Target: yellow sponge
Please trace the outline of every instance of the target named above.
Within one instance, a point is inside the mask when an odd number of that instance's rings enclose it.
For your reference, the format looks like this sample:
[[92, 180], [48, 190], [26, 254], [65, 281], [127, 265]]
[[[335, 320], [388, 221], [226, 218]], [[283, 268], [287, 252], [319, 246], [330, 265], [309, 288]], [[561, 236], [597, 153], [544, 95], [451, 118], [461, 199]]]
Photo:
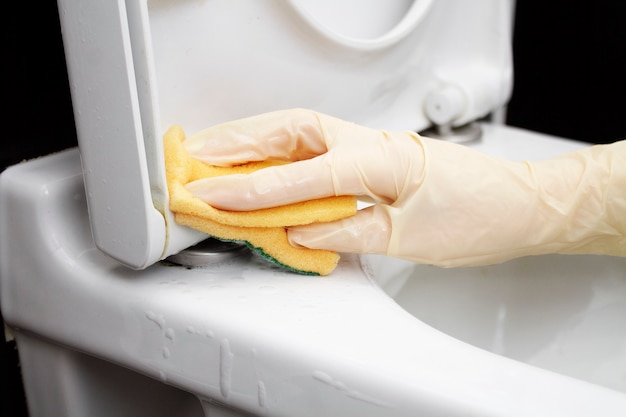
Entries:
[[239, 212], [219, 210], [192, 195], [184, 186], [189, 182], [204, 178], [223, 175], [249, 173], [262, 168], [284, 163], [275, 161], [254, 162], [227, 168], [209, 165], [190, 157], [182, 144], [185, 139], [184, 131], [180, 126], [174, 125], [164, 134], [164, 151], [167, 182], [170, 199], [170, 210], [174, 213], [176, 222], [181, 225], [192, 227], [220, 240], [231, 241], [242, 241], [270, 261], [295, 272], [310, 275], [327, 275], [334, 270], [339, 260], [339, 255], [332, 251], [293, 247], [289, 244], [285, 227], [338, 220], [356, 214], [356, 198], [352, 196], [340, 196], [307, 201], [283, 206], [253, 211]]

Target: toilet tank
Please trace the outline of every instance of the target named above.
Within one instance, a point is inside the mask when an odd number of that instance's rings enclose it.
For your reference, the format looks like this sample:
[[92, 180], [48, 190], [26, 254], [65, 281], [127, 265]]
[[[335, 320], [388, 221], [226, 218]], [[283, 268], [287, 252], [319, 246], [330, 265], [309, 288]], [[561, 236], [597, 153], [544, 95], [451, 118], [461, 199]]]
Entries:
[[422, 131], [435, 123], [463, 124], [476, 120], [505, 105], [512, 89], [511, 26], [513, 0], [109, 0], [58, 0], [59, 9], [92, 232], [99, 249], [131, 268], [142, 269], [207, 237], [201, 233], [175, 224], [169, 211], [161, 138], [171, 124], [180, 124], [188, 135], [214, 124], [282, 108], [305, 107], [375, 128]]

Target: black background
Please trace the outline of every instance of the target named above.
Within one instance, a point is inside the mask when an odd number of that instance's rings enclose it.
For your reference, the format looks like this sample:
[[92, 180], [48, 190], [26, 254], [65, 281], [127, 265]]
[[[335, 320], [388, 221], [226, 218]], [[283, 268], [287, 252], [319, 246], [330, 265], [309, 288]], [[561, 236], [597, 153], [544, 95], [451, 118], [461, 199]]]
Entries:
[[[507, 124], [592, 143], [606, 143], [626, 138], [626, 2], [622, 0], [598, 0], [591, 2], [556, 0], [517, 0], [514, 48], [515, 86], [508, 110]], [[16, 1], [5, 5], [3, 71], [3, 104], [2, 145], [0, 155], [0, 170], [20, 161], [77, 145], [56, 5], [55, 1], [33, 2]], [[18, 417], [26, 415], [14, 343], [3, 343], [2, 357], [4, 385], [1, 415]]]
[[557, 0], [517, 0], [516, 22], [514, 36], [514, 92], [508, 107], [508, 124], [555, 135], [595, 143], [605, 143], [626, 138], [626, 2], [622, 0], [600, 0], [592, 2]]

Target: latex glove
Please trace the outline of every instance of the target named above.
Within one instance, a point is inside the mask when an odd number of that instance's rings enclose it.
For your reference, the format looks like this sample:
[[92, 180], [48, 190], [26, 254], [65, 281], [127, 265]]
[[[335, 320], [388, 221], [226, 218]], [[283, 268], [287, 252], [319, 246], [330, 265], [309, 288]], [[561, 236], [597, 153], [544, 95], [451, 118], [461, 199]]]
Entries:
[[186, 185], [193, 194], [215, 207], [230, 210], [251, 210], [334, 195], [357, 195], [370, 197], [375, 204], [342, 221], [289, 228], [288, 235], [293, 245], [357, 253], [378, 253], [440, 266], [463, 266], [495, 263], [521, 256], [550, 253], [589, 253], [626, 256], [626, 142], [594, 147], [542, 162], [517, 162], [491, 157], [463, 146], [422, 137], [412, 132], [391, 133], [370, 129], [310, 111], [297, 109], [270, 113], [209, 128], [190, 137], [184, 144], [191, 156], [215, 165], [227, 166], [245, 162], [272, 159], [291, 160], [295, 163], [264, 169], [249, 175], [235, 175], [202, 180]]

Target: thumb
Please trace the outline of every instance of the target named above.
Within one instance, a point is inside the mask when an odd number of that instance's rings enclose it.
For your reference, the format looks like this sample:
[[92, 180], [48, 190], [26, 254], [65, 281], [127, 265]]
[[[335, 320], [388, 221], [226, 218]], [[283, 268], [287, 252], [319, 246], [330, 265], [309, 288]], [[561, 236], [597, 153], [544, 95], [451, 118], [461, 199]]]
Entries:
[[359, 211], [355, 216], [333, 222], [312, 224], [304, 226], [290, 227], [288, 231], [288, 239], [293, 246], [314, 249], [324, 249], [338, 252], [357, 253], [386, 254], [391, 234], [391, 223], [387, 212], [379, 206], [375, 205]]

